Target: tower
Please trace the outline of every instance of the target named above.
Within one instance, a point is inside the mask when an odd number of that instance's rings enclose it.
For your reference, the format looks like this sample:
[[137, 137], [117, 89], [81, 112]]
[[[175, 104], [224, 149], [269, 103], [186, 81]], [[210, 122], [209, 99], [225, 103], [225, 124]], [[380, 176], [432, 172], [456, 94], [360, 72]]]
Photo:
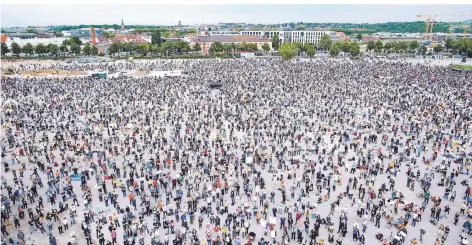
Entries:
[[125, 26], [122, 18], [121, 25], [121, 30], [125, 30]]

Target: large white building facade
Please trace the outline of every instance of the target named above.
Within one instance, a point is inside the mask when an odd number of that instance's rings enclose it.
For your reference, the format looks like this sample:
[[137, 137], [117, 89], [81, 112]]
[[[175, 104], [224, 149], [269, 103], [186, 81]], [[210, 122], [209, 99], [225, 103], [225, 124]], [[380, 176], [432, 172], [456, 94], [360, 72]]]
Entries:
[[271, 38], [277, 34], [281, 43], [288, 42], [314, 43], [315, 44], [320, 40], [322, 35], [328, 34], [332, 39], [336, 39], [336, 32], [332, 31], [241, 31], [239, 35], [246, 36], [258, 36], [262, 37]]

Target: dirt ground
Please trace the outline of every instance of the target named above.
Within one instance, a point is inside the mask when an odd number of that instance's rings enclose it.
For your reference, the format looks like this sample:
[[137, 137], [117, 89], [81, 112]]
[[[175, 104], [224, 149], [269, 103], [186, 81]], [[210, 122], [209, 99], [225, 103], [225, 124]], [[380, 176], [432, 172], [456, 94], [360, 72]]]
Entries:
[[150, 73], [150, 71], [137, 71], [133, 74], [136, 75], [149, 75]]
[[30, 71], [25, 71], [20, 73], [21, 75], [26, 76], [46, 76], [53, 75], [68, 76], [87, 75], [88, 73], [84, 71], [79, 71], [59, 70], [32, 70]]

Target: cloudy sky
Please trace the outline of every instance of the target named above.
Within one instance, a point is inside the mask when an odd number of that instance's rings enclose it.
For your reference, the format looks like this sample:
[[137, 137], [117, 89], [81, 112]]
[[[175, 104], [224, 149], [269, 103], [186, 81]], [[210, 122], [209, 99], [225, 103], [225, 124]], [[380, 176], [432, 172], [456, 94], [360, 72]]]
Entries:
[[206, 24], [212, 24], [222, 22], [264, 23], [265, 24], [287, 22], [337, 22], [370, 23], [401, 21], [412, 21], [419, 20], [415, 14], [432, 12], [438, 14], [440, 21], [459, 21], [472, 18], [472, 16], [461, 17], [453, 15], [462, 14], [469, 14], [472, 5], [332, 5], [1, 5], [1, 27], [26, 26], [92, 24], [120, 24], [122, 17], [126, 24], [171, 25], [176, 25], [180, 19], [183, 25]]

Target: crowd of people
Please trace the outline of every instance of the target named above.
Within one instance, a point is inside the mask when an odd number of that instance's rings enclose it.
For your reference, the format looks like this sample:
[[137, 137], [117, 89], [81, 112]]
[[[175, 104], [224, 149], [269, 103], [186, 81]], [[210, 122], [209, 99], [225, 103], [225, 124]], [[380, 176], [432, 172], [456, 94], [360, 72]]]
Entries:
[[472, 215], [472, 190], [469, 183], [471, 160], [472, 74], [454, 72], [445, 67], [373, 60], [317, 59], [287, 61], [259, 59], [251, 60], [228, 59], [224, 60], [168, 60], [113, 64], [67, 64], [14, 66], [15, 71], [50, 69], [90, 70], [101, 69], [117, 72], [123, 70], [184, 69], [184, 75], [172, 77], [124, 76], [116, 78], [69, 77], [65, 78], [2, 76], [2, 175], [1, 218], [2, 244], [25, 244], [76, 245], [80, 244], [121, 245], [193, 244], [208, 245], [273, 244], [336, 245], [365, 244], [467, 244], [472, 227], [468, 220]]

